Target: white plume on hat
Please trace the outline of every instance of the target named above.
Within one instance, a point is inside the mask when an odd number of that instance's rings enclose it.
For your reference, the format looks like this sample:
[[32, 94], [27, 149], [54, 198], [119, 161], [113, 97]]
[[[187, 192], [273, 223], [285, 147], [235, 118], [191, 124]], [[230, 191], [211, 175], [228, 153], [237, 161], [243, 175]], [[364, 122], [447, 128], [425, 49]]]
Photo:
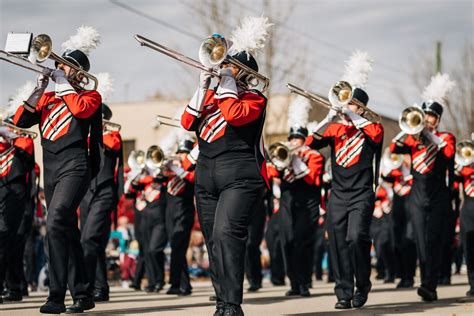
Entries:
[[431, 82], [425, 88], [422, 94], [423, 101], [428, 101], [430, 100], [435, 101], [442, 105], [446, 103], [448, 95], [453, 89], [455, 87], [456, 83], [450, 79], [448, 74], [443, 74], [439, 73], [431, 77]]
[[267, 36], [268, 38], [269, 28], [274, 24], [269, 23], [269, 19], [263, 15], [259, 17], [255, 17], [249, 16], [242, 19], [239, 27], [238, 27], [232, 32], [230, 40], [233, 42], [231, 49], [233, 53], [245, 52], [254, 56], [264, 47]]
[[288, 108], [288, 115], [287, 122], [288, 128], [298, 125], [305, 127], [307, 125], [309, 117], [309, 112], [311, 108], [311, 104], [309, 100], [302, 96], [296, 96], [290, 104]]
[[36, 85], [35, 83], [31, 81], [27, 81], [25, 84], [16, 90], [15, 94], [10, 97], [8, 101], [8, 105], [5, 112], [6, 116], [9, 116], [14, 115], [19, 106], [23, 105], [24, 101], [26, 101], [29, 97], [34, 89], [35, 89]]
[[342, 78], [342, 80], [349, 82], [353, 88], [358, 88], [365, 89], [368, 81], [368, 76], [372, 69], [373, 60], [368, 53], [357, 50], [353, 53], [348, 61], [346, 61], [345, 68], [345, 72]]
[[66, 41], [61, 45], [63, 52], [68, 50], [72, 51], [73, 50], [79, 50], [88, 55], [89, 55], [91, 51], [97, 48], [100, 43], [101, 34], [94, 28], [90, 26], [80, 26], [77, 30], [77, 34], [73, 35]]
[[102, 99], [102, 101], [104, 101], [111, 95], [114, 90], [113, 86], [114, 82], [114, 81], [110, 74], [105, 72], [101, 73], [94, 74], [98, 81], [97, 92], [101, 95]]

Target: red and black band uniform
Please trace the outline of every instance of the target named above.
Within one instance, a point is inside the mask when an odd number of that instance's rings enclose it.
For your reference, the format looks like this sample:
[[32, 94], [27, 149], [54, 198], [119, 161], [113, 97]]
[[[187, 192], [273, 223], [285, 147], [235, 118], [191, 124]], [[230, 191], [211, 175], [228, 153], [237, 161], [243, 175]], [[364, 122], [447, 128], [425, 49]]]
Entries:
[[461, 241], [463, 245], [464, 254], [467, 267], [469, 286], [470, 284], [470, 289], [471, 297], [474, 293], [474, 167], [472, 163], [471, 165], [462, 167], [459, 173], [459, 177], [462, 178], [462, 182], [464, 201], [460, 213], [461, 237]]
[[371, 241], [369, 232], [375, 200], [373, 185], [374, 185], [374, 170], [373, 162], [375, 156], [379, 161], [383, 136], [383, 128], [381, 124], [362, 120], [362, 123], [331, 123], [326, 129], [322, 135], [316, 134], [308, 137], [306, 144], [312, 148], [319, 149], [327, 146], [331, 146], [331, 159], [332, 181], [331, 194], [329, 198], [326, 222], [328, 233], [331, 261], [333, 267], [336, 284], [334, 289], [338, 300], [352, 300], [354, 292], [354, 276], [356, 280], [355, 284], [359, 290], [366, 291], [371, 288], [370, 275], [371, 270], [370, 261], [370, 255]]
[[319, 212], [319, 208], [321, 201], [321, 189], [324, 158], [320, 153], [305, 146], [298, 150], [297, 155], [299, 159], [306, 167], [295, 169], [291, 167], [280, 171], [274, 167], [270, 169], [269, 173], [273, 177], [281, 178], [280, 219], [280, 239], [282, 246], [285, 264], [286, 272], [290, 280], [292, 290], [299, 291], [303, 286], [307, 291], [307, 287], [311, 280], [313, 265], [315, 234], [317, 227]]
[[[242, 303], [243, 291], [245, 248], [248, 232], [248, 226], [254, 213], [255, 206], [259, 204], [263, 196], [265, 184], [267, 180], [262, 133], [267, 99], [258, 91], [237, 89], [234, 79], [226, 76], [221, 79], [218, 90], [208, 90], [203, 99], [202, 108], [194, 105], [201, 102], [194, 97], [182, 115], [181, 122], [185, 130], [196, 131], [200, 152], [196, 167], [195, 184], [196, 205], [200, 223], [210, 258], [210, 272], [218, 303], [239, 305]], [[230, 85], [232, 89], [226, 89]], [[195, 95], [199, 95], [199, 89]]]
[[[43, 154], [44, 178], [44, 189], [48, 212], [46, 225], [47, 233], [45, 239], [46, 254], [49, 266], [49, 277], [50, 281], [48, 301], [63, 305], [68, 283], [74, 301], [91, 296], [87, 291], [87, 281], [76, 211], [89, 186], [91, 177], [95, 176], [100, 168], [102, 149], [102, 139], [101, 96], [97, 91], [74, 90], [70, 85], [63, 85], [64, 89], [60, 91], [44, 93], [35, 108], [25, 102], [17, 111], [14, 118], [15, 125], [26, 128], [39, 124]], [[91, 139], [88, 144], [88, 135]]]
[[413, 286], [416, 269], [416, 264], [417, 258], [413, 223], [411, 217], [411, 213], [408, 206], [408, 199], [413, 181], [413, 177], [407, 167], [403, 166], [388, 173], [382, 176], [385, 181], [392, 183], [393, 192], [392, 205], [391, 211], [393, 222], [392, 226], [395, 246], [395, 256], [398, 263], [399, 273], [401, 280], [400, 286], [402, 287], [403, 283], [409, 283], [405, 286]]
[[148, 292], [160, 291], [164, 285], [164, 271], [165, 257], [164, 250], [168, 241], [166, 226], [167, 187], [165, 178], [161, 176], [155, 177], [148, 175], [140, 179], [136, 184], [132, 183], [132, 189], [136, 192], [135, 207], [141, 214], [140, 223], [141, 237], [143, 245], [145, 267], [148, 283], [146, 290]]
[[[433, 292], [436, 291], [442, 258], [441, 253], [445, 241], [443, 236], [446, 232], [446, 222], [451, 208], [450, 201], [450, 188], [453, 182], [454, 168], [455, 139], [452, 134], [445, 132], [433, 132], [442, 141], [439, 145], [430, 142], [426, 145], [423, 140], [407, 135], [404, 140], [396, 139], [390, 145], [391, 152], [411, 155], [412, 164], [411, 171], [414, 179], [408, 201], [408, 205], [413, 223], [421, 276], [421, 287]], [[446, 177], [449, 179], [447, 184]]]
[[84, 252], [84, 257], [88, 281], [89, 291], [98, 293], [104, 296], [108, 296], [109, 290], [107, 279], [105, 249], [107, 245], [111, 228], [111, 213], [117, 206], [118, 200], [123, 193], [123, 154], [121, 137], [119, 131], [107, 131], [103, 133], [104, 154], [103, 155], [103, 163], [99, 172], [96, 177], [92, 179], [89, 188], [80, 205], [81, 241]]
[[[29, 175], [34, 169], [34, 152], [33, 139], [26, 137], [20, 137], [15, 139], [10, 142], [7, 138], [1, 137], [0, 148], [0, 289], [3, 293], [3, 287], [7, 271], [8, 269], [8, 278], [7, 282], [8, 290], [15, 295], [21, 296], [21, 291], [22, 281], [24, 278], [22, 269], [20, 270], [15, 266], [21, 263], [21, 268], [23, 268], [23, 251], [17, 248], [24, 248], [24, 244], [15, 243], [18, 237], [18, 232], [24, 220], [26, 212], [31, 211], [28, 207], [29, 194], [28, 189], [31, 180]], [[17, 262], [18, 257], [21, 257], [21, 262]]]
[[186, 257], [186, 253], [188, 248], [195, 215], [194, 196], [194, 176], [195, 161], [188, 153], [186, 157], [180, 164], [183, 172], [178, 175], [174, 174], [168, 178], [167, 189], [167, 197], [166, 216], [168, 236], [171, 248], [170, 263], [170, 280], [171, 288], [179, 290], [185, 293], [190, 293], [191, 286]]

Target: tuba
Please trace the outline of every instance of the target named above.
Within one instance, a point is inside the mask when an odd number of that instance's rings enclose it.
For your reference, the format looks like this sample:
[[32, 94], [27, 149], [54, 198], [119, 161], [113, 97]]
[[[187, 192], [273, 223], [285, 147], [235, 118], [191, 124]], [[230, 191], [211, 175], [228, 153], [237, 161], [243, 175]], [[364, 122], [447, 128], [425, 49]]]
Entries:
[[465, 167], [463, 166], [468, 166], [474, 162], [474, 146], [473, 141], [469, 140], [463, 140], [456, 145], [455, 162], [459, 165]]
[[130, 168], [131, 169], [129, 173], [127, 173], [126, 177], [127, 179], [124, 185], [124, 191], [126, 192], [130, 192], [130, 188], [133, 181], [134, 182], [139, 176], [143, 175], [143, 173], [145, 166], [145, 153], [141, 150], [137, 150], [139, 151], [132, 150], [130, 153], [127, 161]]
[[422, 109], [416, 106], [412, 106], [403, 110], [399, 118], [399, 124], [400, 128], [405, 134], [412, 135], [416, 135], [420, 133], [425, 127], [425, 115]]
[[[68, 77], [68, 81], [80, 88], [86, 90], [96, 90], [98, 82], [97, 78], [87, 72], [80, 67], [59, 56], [52, 51], [52, 39], [46, 34], [40, 34], [33, 39], [31, 33], [8, 33], [6, 50], [0, 50], [0, 59], [29, 70], [42, 74], [50, 76], [50, 73], [54, 70], [38, 64], [50, 59], [57, 63], [64, 64], [75, 70], [73, 74]], [[30, 48], [28, 49], [19, 49], [17, 46], [22, 44]], [[85, 89], [92, 84], [93, 89]]]

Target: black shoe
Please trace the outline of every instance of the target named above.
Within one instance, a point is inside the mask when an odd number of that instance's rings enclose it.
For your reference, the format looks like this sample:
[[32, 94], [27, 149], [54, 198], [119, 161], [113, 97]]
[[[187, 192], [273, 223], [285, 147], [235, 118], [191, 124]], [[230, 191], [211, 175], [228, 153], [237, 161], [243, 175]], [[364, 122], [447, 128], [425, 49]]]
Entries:
[[285, 293], [285, 296], [299, 296], [300, 294], [300, 290], [298, 289], [292, 289], [294, 288], [291, 289]]
[[226, 304], [224, 309], [224, 313], [223, 316], [244, 316], [243, 310], [242, 310], [240, 305], [228, 304]]
[[67, 307], [66, 310], [66, 314], [77, 313], [82, 313], [87, 310], [94, 309], [95, 305], [94, 301], [90, 298], [82, 298], [77, 300], [74, 304]]
[[129, 285], [130, 290], [131, 289], [134, 289], [138, 291], [141, 291], [141, 287], [138, 285], [132, 283], [132, 284]]
[[466, 292], [466, 296], [470, 297], [474, 297], [474, 289], [472, 289]]
[[273, 286], [285, 286], [285, 282], [284, 280], [272, 279], [271, 282]]
[[310, 292], [307, 286], [300, 286], [299, 289], [300, 295], [303, 297], [310, 297]]
[[98, 291], [94, 293], [93, 300], [95, 302], [105, 302], [109, 301], [109, 294], [103, 291]]
[[251, 293], [256, 292], [263, 287], [260, 285], [252, 285], [246, 290]]
[[21, 295], [24, 297], [29, 297], [28, 287], [24, 287], [21, 292]]
[[146, 286], [148, 287], [145, 287], [145, 292], [148, 293], [153, 293], [155, 292], [155, 288], [154, 286], [150, 287]]
[[215, 295], [211, 295], [210, 297], [209, 295], [209, 301], [217, 301], [217, 297]]
[[424, 287], [419, 287], [417, 291], [417, 294], [421, 297], [423, 301], [428, 302], [436, 301], [437, 299], [437, 295], [436, 291], [431, 291], [428, 289]]
[[218, 301], [220, 302], [217, 302], [216, 306], [216, 310], [214, 314], [214, 316], [223, 316], [225, 311], [225, 304], [226, 303]]
[[162, 283], [163, 284], [156, 285], [154, 289], [154, 291], [158, 293], [159, 292], [164, 288], [164, 284]]
[[367, 301], [368, 297], [368, 295], [371, 289], [371, 284], [364, 289], [356, 289], [352, 302], [353, 307], [356, 308], [360, 308], [364, 306]]
[[451, 278], [449, 277], [444, 277], [440, 279], [438, 283], [440, 285], [451, 285]]
[[179, 295], [181, 292], [180, 288], [176, 287], [170, 287], [166, 293], [168, 295]]
[[55, 303], [51, 301], [47, 301], [45, 304], [40, 307], [40, 313], [49, 314], [57, 314], [64, 313], [66, 310], [66, 308], [64, 304]]
[[414, 281], [409, 279], [401, 279], [399, 283], [397, 284], [396, 288], [399, 289], [408, 288], [412, 288], [414, 284]]
[[335, 309], [351, 309], [352, 307], [351, 302], [352, 301], [348, 300], [340, 299], [342, 300], [338, 300], [338, 301], [335, 305]]
[[180, 292], [179, 294], [178, 292], [178, 296], [188, 296], [192, 294], [192, 289], [190, 288], [186, 289], [182, 289], [181, 287]]
[[327, 281], [327, 283], [335, 283], [335, 279], [333, 278], [328, 278]]
[[394, 283], [395, 282], [395, 278], [393, 277], [387, 277], [389, 278], [385, 278], [383, 283], [386, 284], [390, 283]]
[[23, 298], [21, 294], [16, 292], [11, 292], [10, 290], [7, 294], [2, 296], [3, 302], [7, 303], [8, 302], [15, 302], [22, 301]]
[[382, 274], [380, 273], [376, 275], [375, 279], [377, 280], [381, 280], [385, 279], [385, 274]]
[[0, 297], [0, 304], [3, 304], [3, 300], [1, 296]]

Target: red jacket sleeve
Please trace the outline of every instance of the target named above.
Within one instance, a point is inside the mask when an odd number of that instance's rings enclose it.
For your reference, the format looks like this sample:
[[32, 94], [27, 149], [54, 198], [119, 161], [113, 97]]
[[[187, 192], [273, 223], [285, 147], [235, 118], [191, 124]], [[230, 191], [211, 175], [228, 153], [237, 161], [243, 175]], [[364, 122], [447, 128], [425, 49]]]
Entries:
[[323, 172], [324, 168], [324, 159], [322, 155], [316, 152], [312, 151], [309, 154], [309, 158], [307, 162], [307, 165], [310, 171], [303, 179], [309, 184], [312, 185], [321, 186], [321, 176]]
[[[193, 131], [196, 130], [198, 122], [199, 122], [199, 117], [193, 114], [189, 111], [187, 109], [189, 105], [188, 105], [185, 109], [181, 117], [181, 124], [183, 128], [189, 131]], [[205, 105], [211, 104], [213, 102], [214, 94], [215, 94], [214, 90], [208, 90], [206, 94], [206, 96], [204, 102]]]
[[122, 145], [122, 141], [121, 138], [120, 133], [116, 131], [111, 131], [113, 132], [104, 135], [103, 138], [103, 142], [106, 147], [111, 150], [115, 151], [119, 151]]
[[196, 162], [192, 159], [189, 157], [189, 153], [181, 163], [182, 166], [184, 170], [188, 171], [194, 168], [196, 164]]
[[267, 174], [269, 179], [274, 178], [279, 178], [279, 172], [275, 166], [269, 163], [267, 163]]
[[193, 171], [189, 171], [191, 172], [188, 172], [184, 178], [185, 179], [189, 182], [192, 183], [194, 183], [195, 176], [195, 172]]
[[14, 140], [13, 145], [18, 148], [22, 150], [30, 155], [33, 155], [34, 149], [34, 144], [33, 140], [29, 137], [19, 137]]
[[28, 128], [40, 123], [40, 114], [43, 107], [54, 100], [55, 92], [47, 92], [42, 95], [36, 107], [36, 112], [33, 113], [27, 110], [23, 105], [19, 106], [15, 114], [13, 119], [13, 123], [17, 126], [23, 128]]
[[259, 118], [264, 110], [266, 105], [266, 101], [265, 97], [253, 92], [246, 92], [238, 99], [229, 97], [220, 99], [215, 99], [216, 104], [218, 105], [224, 118], [228, 124], [235, 126], [241, 126], [249, 123], [254, 121]]
[[378, 123], [371, 123], [361, 128], [365, 135], [367, 135], [374, 143], [378, 144], [383, 141], [383, 132], [384, 132], [382, 124]]
[[407, 135], [406, 139], [403, 141], [403, 145], [393, 139], [389, 147], [390, 152], [394, 153], [403, 154], [411, 154], [411, 148], [416, 145], [417, 142], [412, 135]]
[[445, 133], [442, 137], [443, 141], [447, 144], [441, 148], [442, 153], [448, 158], [452, 158], [455, 154], [455, 150], [456, 142], [454, 135], [453, 135], [449, 133]]
[[313, 149], [320, 149], [325, 147], [329, 145], [333, 137], [337, 135], [337, 125], [334, 123], [330, 123], [322, 135], [318, 134], [313, 134], [306, 138], [305, 144], [309, 147]]
[[85, 91], [80, 94], [72, 93], [62, 96], [63, 101], [64, 101], [72, 115], [77, 118], [82, 119], [86, 119], [90, 117], [98, 110], [102, 103], [101, 95], [96, 91]]

